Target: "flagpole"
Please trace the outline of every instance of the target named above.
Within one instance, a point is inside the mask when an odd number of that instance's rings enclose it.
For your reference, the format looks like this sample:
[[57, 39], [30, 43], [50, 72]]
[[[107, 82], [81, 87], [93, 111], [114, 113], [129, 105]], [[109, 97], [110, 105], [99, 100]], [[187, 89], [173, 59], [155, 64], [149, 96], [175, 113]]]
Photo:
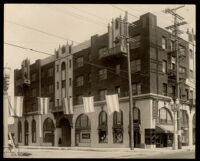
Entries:
[[126, 35], [127, 33], [126, 37], [127, 53], [128, 68], [128, 72], [129, 86], [129, 117], [130, 133], [130, 149], [133, 150], [134, 150], [134, 144], [133, 140], [134, 136], [133, 129], [134, 131], [133, 127], [134, 129], [133, 124], [133, 106], [132, 91], [131, 71], [130, 58], [129, 40], [129, 32], [128, 28], [129, 30], [128, 23], [128, 13], [126, 10], [125, 14], [126, 20], [125, 24], [126, 22], [126, 33], [127, 31]]

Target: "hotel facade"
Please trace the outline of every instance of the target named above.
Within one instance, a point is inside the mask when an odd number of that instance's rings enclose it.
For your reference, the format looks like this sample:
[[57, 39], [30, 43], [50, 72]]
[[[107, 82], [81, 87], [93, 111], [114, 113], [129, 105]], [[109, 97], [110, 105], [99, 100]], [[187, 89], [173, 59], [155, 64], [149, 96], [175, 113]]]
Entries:
[[[36, 60], [34, 64], [24, 63], [21, 69], [16, 69], [14, 74], [15, 80], [15, 96], [24, 96], [23, 116], [20, 118], [15, 118], [15, 123], [10, 130], [14, 134], [16, 143], [20, 145], [60, 146], [69, 147], [79, 146], [82, 147], [130, 147], [129, 108], [129, 96], [126, 42], [119, 36], [124, 34], [126, 26], [123, 23], [124, 19], [120, 17], [113, 20], [108, 28], [108, 32], [102, 35], [94, 35], [90, 39], [78, 45], [68, 44], [61, 46], [55, 50], [55, 55], [42, 60]], [[157, 26], [157, 17], [150, 13], [140, 15], [140, 19], [132, 23], [128, 28], [129, 36], [135, 40], [130, 45], [131, 70], [132, 74], [133, 106], [134, 146], [140, 148], [151, 148], [172, 146], [173, 142], [174, 124], [177, 132], [177, 127], [174, 123], [177, 119], [177, 113], [173, 112], [170, 102], [176, 99], [177, 94], [176, 87], [176, 58], [174, 46], [174, 41], [169, 32]], [[195, 77], [196, 73], [195, 54], [195, 41], [190, 31], [188, 31], [188, 40], [178, 39], [178, 45], [180, 65], [179, 69], [180, 81], [180, 121], [182, 145], [189, 146], [195, 144], [195, 100], [196, 96]], [[118, 93], [120, 112], [115, 112], [108, 116], [105, 95], [106, 95]], [[83, 106], [82, 96], [94, 96], [94, 112], [85, 114]], [[39, 111], [39, 106], [37, 97], [49, 97], [49, 103], [48, 114], [41, 114]], [[73, 114], [66, 115], [63, 111], [63, 103], [62, 98], [73, 98]], [[24, 77], [25, 69], [29, 71], [27, 77]], [[26, 81], [30, 79], [30, 83]]]

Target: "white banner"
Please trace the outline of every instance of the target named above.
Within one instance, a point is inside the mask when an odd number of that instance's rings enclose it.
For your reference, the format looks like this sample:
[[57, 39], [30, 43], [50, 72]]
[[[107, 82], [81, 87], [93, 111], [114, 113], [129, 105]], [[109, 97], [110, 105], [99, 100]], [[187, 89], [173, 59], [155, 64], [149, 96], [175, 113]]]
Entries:
[[93, 98], [95, 97], [92, 96], [90, 97], [83, 97], [84, 110], [86, 114], [87, 113], [94, 112], [94, 99]]
[[48, 97], [39, 97], [40, 111], [41, 114], [47, 114], [48, 113], [49, 99]]
[[109, 115], [113, 113], [115, 111], [119, 112], [119, 105], [118, 94], [115, 94], [111, 95], [106, 95], [106, 100], [108, 112]]
[[15, 96], [14, 99], [14, 105], [15, 113], [17, 117], [22, 117], [23, 109], [23, 97], [21, 96]]
[[63, 110], [64, 114], [73, 114], [73, 107], [72, 102], [72, 98], [71, 97], [69, 98], [63, 98]]

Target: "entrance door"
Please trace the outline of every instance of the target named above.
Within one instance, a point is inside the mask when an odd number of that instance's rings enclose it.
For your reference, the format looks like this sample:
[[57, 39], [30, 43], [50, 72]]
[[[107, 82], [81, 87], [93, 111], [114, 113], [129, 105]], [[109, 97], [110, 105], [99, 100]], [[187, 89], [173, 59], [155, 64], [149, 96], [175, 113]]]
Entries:
[[138, 129], [136, 130], [134, 130], [134, 147], [140, 147], [141, 142], [140, 141], [140, 134]]
[[71, 146], [71, 129], [70, 124], [68, 120], [64, 118], [65, 119], [62, 119], [60, 123], [61, 123], [62, 137], [62, 141], [61, 139], [62, 142], [62, 146]]

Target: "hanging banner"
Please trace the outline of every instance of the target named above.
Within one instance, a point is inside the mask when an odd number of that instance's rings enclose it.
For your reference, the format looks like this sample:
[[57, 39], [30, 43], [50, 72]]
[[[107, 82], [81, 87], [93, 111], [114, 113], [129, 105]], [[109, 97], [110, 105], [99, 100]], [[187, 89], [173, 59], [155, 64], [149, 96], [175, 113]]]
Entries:
[[115, 94], [111, 95], [106, 95], [106, 100], [108, 112], [109, 115], [113, 113], [115, 111], [119, 112], [119, 105], [118, 94]]
[[86, 113], [94, 112], [94, 97], [92, 96], [90, 97], [83, 97], [83, 102], [85, 114]]

